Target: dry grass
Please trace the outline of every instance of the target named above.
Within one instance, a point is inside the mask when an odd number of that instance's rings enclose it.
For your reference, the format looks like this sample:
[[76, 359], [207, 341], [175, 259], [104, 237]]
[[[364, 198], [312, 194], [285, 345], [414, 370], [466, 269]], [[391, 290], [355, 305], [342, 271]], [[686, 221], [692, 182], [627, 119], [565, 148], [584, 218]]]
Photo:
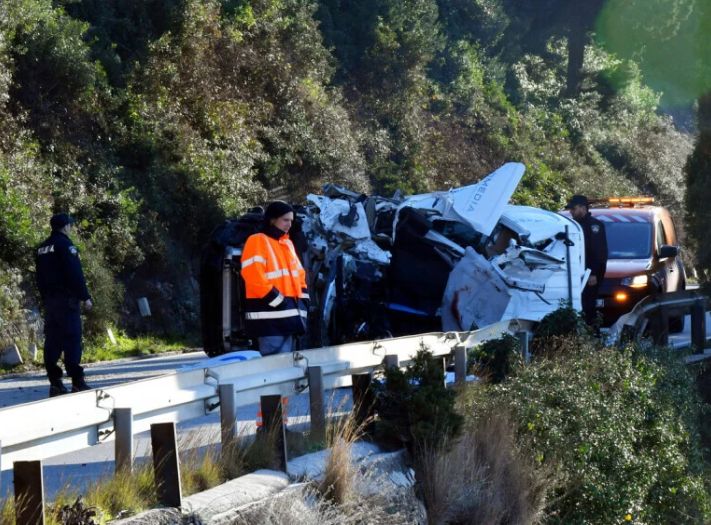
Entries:
[[376, 497], [354, 498], [343, 504], [339, 505], [330, 500], [323, 498], [319, 492], [310, 486], [304, 486], [297, 490], [290, 490], [256, 504], [243, 511], [231, 524], [236, 525], [361, 525], [366, 524], [389, 525], [425, 525], [423, 516], [417, 513], [416, 505], [411, 502], [415, 494], [404, 494], [389, 487]]
[[133, 473], [121, 472], [99, 481], [88, 489], [85, 499], [87, 505], [96, 507], [109, 517], [135, 514], [147, 508], [151, 508], [157, 504], [154, 473], [152, 463], [145, 462], [134, 467]]
[[500, 524], [523, 525], [539, 523], [543, 517], [546, 490], [550, 483], [550, 476], [531, 462], [521, 451], [515, 442], [513, 428], [508, 417], [500, 414], [491, 414], [486, 418], [481, 418], [477, 427], [466, 429], [462, 437], [449, 444], [445, 444], [438, 447], [426, 447], [418, 452], [417, 478], [420, 485], [420, 491], [428, 512], [429, 525], [458, 524]]
[[14, 497], [7, 495], [3, 501], [2, 507], [0, 507], [0, 525], [15, 525], [15, 504]]
[[188, 495], [203, 491], [223, 483], [226, 479], [219, 451], [215, 444], [216, 436], [214, 431], [207, 432], [203, 431], [192, 431], [180, 436], [178, 446], [180, 453], [180, 473], [182, 493]]
[[[354, 481], [356, 474], [356, 469], [352, 463], [351, 458], [352, 444], [363, 436], [364, 430], [370, 421], [359, 424], [354, 416], [358, 410], [354, 409], [342, 417], [329, 416], [326, 431], [326, 446], [330, 451], [325, 467], [324, 477], [317, 487], [318, 492], [325, 498], [337, 504], [344, 504], [354, 495]], [[339, 406], [335, 411], [340, 412], [343, 406]]]

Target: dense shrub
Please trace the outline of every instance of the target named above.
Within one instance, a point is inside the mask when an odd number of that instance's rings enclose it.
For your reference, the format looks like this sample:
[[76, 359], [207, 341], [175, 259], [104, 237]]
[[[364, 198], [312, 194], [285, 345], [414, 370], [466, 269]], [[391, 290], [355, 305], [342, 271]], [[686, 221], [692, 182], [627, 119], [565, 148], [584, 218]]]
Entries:
[[379, 417], [376, 427], [376, 435], [384, 442], [397, 445], [404, 445], [413, 453], [442, 444], [446, 438], [456, 436], [461, 427], [462, 419], [454, 410], [455, 391], [446, 388], [444, 382], [444, 371], [441, 358], [434, 358], [430, 352], [425, 349], [420, 349], [412, 362], [404, 371], [397, 368], [386, 369], [384, 382], [378, 384], [376, 391], [376, 407]]
[[547, 523], [618, 523], [627, 519], [642, 523], [703, 523], [711, 517], [711, 502], [703, 480], [703, 466], [697, 430], [699, 407], [693, 381], [681, 362], [675, 359], [639, 354], [631, 350], [597, 349], [587, 339], [569, 339], [568, 348], [553, 359], [540, 358], [504, 383], [488, 386], [473, 386], [466, 394], [462, 405], [468, 419], [474, 421], [482, 414], [510, 411], [518, 427], [518, 438], [529, 445], [537, 462], [557, 469], [557, 485], [548, 496]]
[[591, 329], [586, 323], [581, 314], [570, 306], [564, 306], [546, 315], [535, 327], [531, 344], [531, 352], [534, 354], [543, 354], [549, 351], [554, 351], [562, 342], [564, 345], [568, 338], [573, 338], [591, 336]]
[[22, 276], [17, 268], [6, 267], [0, 260], [0, 349], [6, 348], [12, 344], [22, 346], [33, 337], [27, 314], [23, 307], [25, 300], [21, 287]]
[[519, 342], [515, 337], [509, 334], [504, 334], [500, 338], [488, 340], [481, 344], [469, 350], [468, 355], [468, 368], [474, 368], [477, 375], [481, 376], [493, 383], [499, 383], [505, 379], [514, 369], [518, 365], [522, 364], [524, 358], [521, 354]]

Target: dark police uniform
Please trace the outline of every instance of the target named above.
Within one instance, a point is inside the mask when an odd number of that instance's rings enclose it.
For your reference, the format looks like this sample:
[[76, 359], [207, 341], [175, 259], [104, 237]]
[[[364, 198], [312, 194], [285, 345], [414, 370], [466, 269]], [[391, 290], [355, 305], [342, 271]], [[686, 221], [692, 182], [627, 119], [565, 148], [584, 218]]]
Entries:
[[74, 390], [83, 390], [85, 385], [83, 369], [80, 365], [82, 351], [80, 307], [81, 302], [90, 300], [77, 249], [67, 235], [55, 229], [49, 238], [40, 245], [36, 253], [36, 273], [37, 283], [44, 307], [45, 330], [44, 363], [51, 385], [60, 392], [50, 390], [50, 395], [66, 391], [61, 381], [62, 371], [58, 364], [60, 356], [64, 352], [64, 362], [67, 373], [72, 379]]
[[585, 245], [585, 265], [597, 279], [597, 285], [589, 285], [584, 288], [582, 295], [582, 307], [585, 318], [588, 323], [593, 323], [596, 318], [596, 300], [598, 295], [598, 291], [605, 274], [608, 257], [608, 250], [604, 223], [595, 218], [588, 212], [581, 220], [575, 219], [582, 227], [584, 233]]

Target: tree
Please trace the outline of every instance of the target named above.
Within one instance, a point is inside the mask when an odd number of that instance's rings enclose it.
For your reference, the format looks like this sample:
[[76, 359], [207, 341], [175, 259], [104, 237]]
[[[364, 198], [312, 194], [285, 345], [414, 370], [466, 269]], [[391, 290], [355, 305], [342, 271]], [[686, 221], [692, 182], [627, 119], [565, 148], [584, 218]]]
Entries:
[[585, 46], [591, 42], [590, 33], [595, 26], [596, 20], [605, 0], [586, 0], [582, 2], [571, 0], [542, 0], [535, 2], [528, 0], [502, 0], [506, 11], [512, 22], [507, 29], [503, 45], [511, 47], [515, 55], [519, 55], [522, 51], [547, 56], [547, 46], [552, 38], [566, 38], [568, 57], [565, 96], [572, 97], [578, 94], [581, 85]]
[[690, 156], [685, 168], [687, 188], [686, 199], [686, 222], [689, 234], [695, 241], [697, 267], [704, 281], [708, 282], [711, 275], [711, 245], [708, 241], [708, 229], [711, 222], [711, 208], [709, 204], [711, 200], [711, 93], [708, 93], [699, 98], [697, 121], [699, 130], [694, 151]]

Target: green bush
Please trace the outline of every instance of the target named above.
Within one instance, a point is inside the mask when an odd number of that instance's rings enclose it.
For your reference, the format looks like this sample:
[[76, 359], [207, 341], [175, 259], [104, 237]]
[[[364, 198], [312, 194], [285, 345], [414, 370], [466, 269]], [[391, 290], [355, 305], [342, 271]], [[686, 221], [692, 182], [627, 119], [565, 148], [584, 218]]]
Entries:
[[579, 312], [569, 306], [562, 306], [562, 307], [546, 315], [535, 327], [531, 344], [531, 352], [534, 354], [543, 354], [556, 349], [561, 341], [571, 337], [585, 337], [591, 335], [591, 330]]
[[491, 383], [500, 383], [511, 373], [516, 366], [522, 364], [522, 356], [520, 350], [520, 346], [516, 337], [509, 334], [504, 334], [499, 338], [489, 340], [469, 350], [468, 355], [468, 369], [475, 368], [477, 375], [487, 378]]
[[677, 359], [638, 354], [632, 350], [599, 349], [586, 338], [570, 338], [565, 351], [558, 353], [555, 359], [541, 358], [504, 383], [470, 387], [463, 397], [462, 406], [468, 418], [474, 422], [483, 413], [510, 412], [517, 422], [519, 439], [530, 447], [537, 462], [557, 469], [557, 484], [548, 496], [547, 523], [558, 524], [578, 523], [603, 524], [624, 522], [626, 516], [636, 523], [704, 523], [711, 517], [711, 501], [702, 477], [704, 469], [698, 430], [699, 405], [692, 377]]
[[410, 365], [404, 371], [394, 367], [385, 371], [385, 381], [376, 385], [376, 407], [379, 417], [376, 427], [376, 436], [383, 442], [405, 445], [412, 453], [428, 447], [436, 447], [448, 438], [457, 435], [462, 425], [462, 417], [454, 411], [455, 392], [445, 387], [441, 358], [434, 358], [428, 350], [420, 349]]

